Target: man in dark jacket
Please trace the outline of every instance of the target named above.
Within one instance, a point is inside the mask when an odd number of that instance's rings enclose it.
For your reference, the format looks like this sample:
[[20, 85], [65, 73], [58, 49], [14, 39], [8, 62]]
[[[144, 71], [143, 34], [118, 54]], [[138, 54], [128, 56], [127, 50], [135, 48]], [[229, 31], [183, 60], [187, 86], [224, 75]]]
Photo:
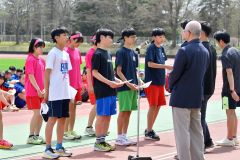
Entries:
[[172, 72], [170, 73], [169, 82], [170, 91], [172, 92], [170, 100], [170, 106], [172, 106], [174, 128], [177, 150], [179, 160], [189, 160], [193, 159], [204, 160], [204, 152], [203, 133], [201, 125], [201, 119], [200, 109], [202, 105], [203, 91], [203, 85], [204, 77], [209, 61], [209, 54], [206, 48], [202, 44], [199, 39], [201, 30], [201, 24], [196, 21], [190, 21], [186, 26], [184, 32], [184, 36], [189, 43], [185, 46], [180, 48], [176, 56]]
[[209, 148], [214, 146], [212, 139], [209, 132], [208, 126], [205, 119], [206, 117], [206, 113], [207, 103], [210, 98], [213, 94], [215, 89], [216, 69], [216, 63], [217, 55], [216, 50], [210, 43], [208, 38], [211, 33], [211, 28], [209, 23], [205, 21], [200, 21], [202, 30], [201, 34], [200, 39], [205, 48], [208, 50], [209, 54], [209, 62], [204, 78], [204, 98], [202, 102], [201, 113], [201, 122], [203, 130], [204, 139], [205, 149]]

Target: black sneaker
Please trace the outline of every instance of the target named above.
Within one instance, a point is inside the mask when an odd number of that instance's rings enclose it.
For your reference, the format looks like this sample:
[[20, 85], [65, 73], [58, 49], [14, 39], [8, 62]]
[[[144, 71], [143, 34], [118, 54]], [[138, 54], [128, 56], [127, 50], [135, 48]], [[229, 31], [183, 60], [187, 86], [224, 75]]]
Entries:
[[178, 155], [175, 155], [174, 158], [175, 160], [179, 160]]
[[147, 133], [147, 129], [145, 129], [144, 134], [146, 136], [148, 132]]
[[155, 130], [154, 132], [153, 130], [149, 132], [145, 131], [145, 139], [150, 140], [159, 141], [160, 139], [160, 138], [157, 134], [156, 136]]
[[214, 146], [214, 144], [212, 140], [210, 141], [205, 143], [205, 149], [213, 148]]

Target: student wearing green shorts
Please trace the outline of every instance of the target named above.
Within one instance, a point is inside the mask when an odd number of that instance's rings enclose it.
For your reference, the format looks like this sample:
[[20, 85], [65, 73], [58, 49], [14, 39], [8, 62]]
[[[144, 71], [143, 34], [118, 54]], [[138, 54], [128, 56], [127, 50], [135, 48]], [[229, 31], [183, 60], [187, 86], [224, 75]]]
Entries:
[[116, 53], [116, 63], [115, 61], [116, 67], [117, 77], [121, 79], [123, 81], [130, 80], [132, 81], [125, 84], [125, 85], [117, 89], [117, 94], [119, 102], [119, 112], [120, 110], [118, 117], [118, 136], [116, 140], [116, 145], [124, 146], [135, 145], [136, 145], [136, 142], [129, 140], [126, 135], [127, 133], [131, 111], [136, 110], [137, 110], [137, 86], [138, 82], [137, 77], [137, 73], [138, 59], [137, 55], [132, 48], [133, 48], [136, 41], [136, 33], [134, 29], [132, 28], [127, 28], [122, 31], [122, 38], [124, 42], [124, 44]]

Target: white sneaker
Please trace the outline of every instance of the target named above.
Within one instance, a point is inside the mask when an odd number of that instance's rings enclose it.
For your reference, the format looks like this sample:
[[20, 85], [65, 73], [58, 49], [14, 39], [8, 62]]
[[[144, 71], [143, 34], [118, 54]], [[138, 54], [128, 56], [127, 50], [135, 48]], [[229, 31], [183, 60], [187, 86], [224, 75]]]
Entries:
[[233, 138], [233, 140], [236, 146], [240, 145], [239, 144], [239, 141], [237, 137], [235, 138]]
[[83, 136], [79, 135], [74, 131], [69, 131], [74, 138], [75, 139], [81, 139], [82, 137]]
[[170, 93], [169, 93], [166, 89], [165, 92], [165, 96], [170, 96], [172, 94]]
[[61, 157], [71, 157], [72, 155], [72, 153], [67, 151], [67, 150], [64, 149], [66, 148], [62, 147], [62, 148], [54, 151]]
[[95, 136], [95, 132], [93, 128], [94, 127], [87, 127], [85, 130], [85, 134], [91, 137]]
[[127, 141], [125, 138], [121, 137], [120, 137], [116, 139], [115, 144], [121, 146], [127, 146], [131, 145], [131, 142]]
[[42, 157], [46, 159], [58, 159], [60, 157], [59, 154], [55, 153], [51, 147], [50, 149], [49, 149], [45, 151], [44, 152]]
[[131, 145], [136, 145], [137, 143], [137, 142], [127, 138], [128, 137], [124, 137], [125, 140]]
[[64, 132], [64, 134], [63, 139], [68, 140], [74, 140], [76, 138], [70, 133], [72, 132]]
[[235, 144], [234, 140], [230, 140], [227, 138], [219, 141], [216, 141], [216, 145], [219, 146], [227, 146], [231, 147], [235, 146]]

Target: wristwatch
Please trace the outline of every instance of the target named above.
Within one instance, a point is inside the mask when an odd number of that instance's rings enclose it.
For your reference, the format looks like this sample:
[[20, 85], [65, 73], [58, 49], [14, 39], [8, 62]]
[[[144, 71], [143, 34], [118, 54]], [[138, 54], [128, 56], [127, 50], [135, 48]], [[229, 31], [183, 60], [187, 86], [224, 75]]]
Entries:
[[230, 90], [231, 95], [235, 90]]

